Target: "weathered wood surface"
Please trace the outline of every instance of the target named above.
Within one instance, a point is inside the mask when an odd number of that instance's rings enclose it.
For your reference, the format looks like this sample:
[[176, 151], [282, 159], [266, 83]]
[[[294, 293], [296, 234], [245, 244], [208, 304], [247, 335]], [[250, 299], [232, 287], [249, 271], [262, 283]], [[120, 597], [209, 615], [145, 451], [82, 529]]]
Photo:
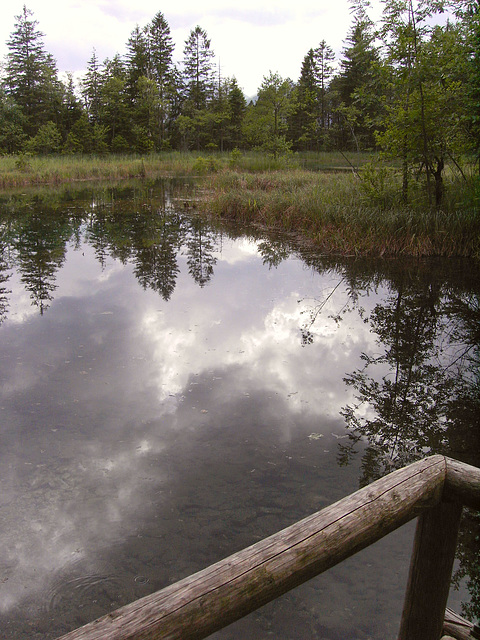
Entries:
[[442, 633], [446, 606], [448, 598], [462, 508], [461, 504], [443, 502], [424, 512], [418, 519], [403, 612], [398, 640], [438, 640]]
[[446, 457], [446, 478], [444, 492], [444, 499], [458, 502], [473, 509], [480, 509], [480, 469], [475, 467]]
[[62, 640], [161, 640], [203, 638], [331, 567], [376, 541], [441, 501], [446, 473], [445, 457], [437, 455], [418, 462], [395, 472], [270, 537], [162, 590], [128, 605], [62, 637]]
[[445, 612], [445, 618], [443, 628], [443, 633], [448, 635], [457, 640], [472, 640], [474, 636], [470, 635], [473, 628], [473, 624], [463, 618], [455, 612], [447, 608]]

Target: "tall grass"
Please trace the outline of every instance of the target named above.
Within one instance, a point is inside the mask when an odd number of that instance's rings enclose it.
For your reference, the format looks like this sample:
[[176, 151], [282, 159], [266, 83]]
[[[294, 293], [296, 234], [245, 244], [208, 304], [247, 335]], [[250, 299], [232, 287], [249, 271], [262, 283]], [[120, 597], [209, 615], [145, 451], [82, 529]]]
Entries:
[[169, 154], [160, 154], [140, 156], [130, 155], [112, 155], [100, 156], [70, 155], [48, 156], [8, 156], [0, 157], [0, 188], [5, 189], [34, 184], [57, 184], [63, 182], [72, 182], [84, 180], [117, 180], [133, 178], [157, 177], [163, 175], [178, 175], [191, 173], [194, 159], [184, 154], [173, 152]]
[[[216, 216], [275, 228], [302, 235], [322, 250], [349, 255], [455, 255], [480, 257], [480, 184], [478, 176], [464, 180], [447, 171], [444, 203], [441, 209], [433, 209], [426, 199], [425, 185], [412, 179], [408, 206], [402, 202], [400, 176], [394, 165], [387, 165], [372, 154], [290, 154], [277, 158], [256, 152], [235, 152], [206, 154], [173, 152], [141, 156], [125, 155], [92, 156], [0, 157], [0, 189], [13, 189], [30, 185], [64, 183], [91, 180], [121, 181], [129, 178], [154, 179], [161, 177], [200, 176], [196, 198], [201, 210]], [[315, 165], [315, 170], [301, 168]]]
[[454, 206], [446, 199], [444, 209], [434, 209], [417, 194], [414, 206], [401, 203], [399, 177], [393, 171], [383, 180], [381, 193], [375, 191], [363, 180], [349, 174], [315, 173], [299, 170], [258, 174], [239, 173], [219, 174], [213, 178], [210, 191], [201, 204], [203, 210], [217, 216], [270, 227], [296, 233], [300, 232], [321, 250], [347, 255], [374, 255], [451, 256], [456, 255], [480, 257], [480, 225], [479, 206], [469, 205], [472, 189], [468, 192], [467, 185], [450, 184], [448, 191], [457, 193], [457, 201]]
[[35, 156], [25, 155], [0, 157], [0, 190], [35, 184], [54, 184], [85, 180], [117, 180], [133, 178], [155, 178], [163, 176], [202, 175], [233, 170], [253, 173], [300, 168], [304, 163], [318, 170], [351, 170], [349, 163], [360, 165], [372, 158], [371, 154], [351, 155], [348, 160], [340, 154], [290, 154], [276, 158], [260, 152], [243, 153], [236, 150], [232, 152], [203, 154], [192, 152], [184, 153], [175, 151], [141, 156], [116, 154], [102, 156], [68, 155]]

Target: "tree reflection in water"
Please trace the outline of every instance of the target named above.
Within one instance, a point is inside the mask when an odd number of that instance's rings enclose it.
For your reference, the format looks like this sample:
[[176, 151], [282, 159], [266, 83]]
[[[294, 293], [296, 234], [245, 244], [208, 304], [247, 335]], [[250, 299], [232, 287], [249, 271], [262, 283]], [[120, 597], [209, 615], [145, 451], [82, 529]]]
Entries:
[[[362, 354], [363, 365], [344, 377], [345, 384], [355, 390], [355, 401], [341, 409], [349, 431], [349, 441], [338, 445], [338, 464], [349, 464], [360, 448], [362, 457], [360, 485], [365, 485], [393, 470], [433, 453], [440, 453], [480, 467], [480, 308], [478, 278], [471, 270], [475, 265], [458, 264], [458, 282], [447, 281], [439, 263], [426, 261], [402, 270], [388, 267], [381, 278], [379, 272], [363, 290], [359, 287], [355, 272], [346, 267], [342, 279], [348, 278], [353, 295], [349, 303], [359, 310], [375, 336], [376, 351]], [[457, 583], [465, 577], [472, 601], [463, 610], [472, 619], [480, 617], [480, 515], [466, 511], [459, 540], [458, 555], [461, 564], [453, 580]], [[387, 289], [387, 293], [368, 315], [359, 306], [359, 302], [373, 284]], [[312, 321], [316, 321], [324, 303], [320, 302], [310, 313]]]
[[179, 273], [178, 256], [182, 251], [186, 254], [189, 273], [197, 284], [202, 287], [211, 279], [216, 259], [217, 234], [200, 223], [198, 218], [179, 215], [171, 201], [168, 185], [152, 190], [147, 183], [140, 188], [103, 188], [76, 194], [74, 202], [70, 190], [57, 193], [55, 198], [50, 192], [30, 196], [12, 197], [2, 203], [2, 216], [0, 222], [0, 318], [3, 318], [8, 308], [8, 292], [4, 285], [8, 278], [8, 270], [14, 265], [21, 275], [21, 280], [41, 314], [49, 307], [54, 297], [56, 274], [64, 262], [68, 243], [80, 247], [82, 237], [93, 249], [97, 259], [104, 269], [109, 258], [118, 260], [123, 264], [132, 263], [135, 275], [143, 288], [158, 292], [165, 301], [169, 300], [174, 292]]
[[[293, 253], [315, 272], [332, 274], [337, 280], [321, 299], [314, 301], [300, 328], [301, 344], [306, 348], [315, 341], [315, 328], [336, 291], [345, 290], [346, 296], [333, 318], [339, 324], [347, 311], [356, 311], [375, 337], [375, 350], [361, 355], [361, 365], [344, 375], [345, 384], [354, 391], [355, 401], [341, 408], [348, 430], [348, 441], [339, 441], [338, 464], [347, 466], [357, 454], [362, 456], [360, 484], [368, 483], [395, 469], [432, 453], [441, 453], [480, 467], [480, 352], [480, 310], [478, 266], [471, 262], [450, 262], [446, 271], [446, 261], [429, 260], [408, 262], [326, 258], [280, 239], [250, 232], [257, 237], [258, 249], [266, 265], [273, 269]], [[8, 314], [8, 281], [14, 265], [34, 305], [44, 314], [54, 297], [56, 275], [65, 258], [69, 242], [76, 249], [86, 241], [104, 269], [109, 258], [130, 264], [139, 283], [167, 300], [173, 296], [180, 271], [178, 257], [184, 255], [188, 272], [198, 286], [203, 287], [214, 277], [215, 255], [221, 245], [222, 233], [245, 236], [245, 229], [216, 230], [194, 217], [181, 215], [173, 207], [167, 187], [153, 192], [145, 185], [128, 190], [100, 189], [93, 194], [87, 190], [73, 199], [68, 190], [59, 194], [8, 199], [3, 203], [0, 224], [0, 324]], [[465, 577], [471, 598], [464, 611], [472, 618], [480, 618], [480, 515], [466, 512], [459, 540], [457, 581]], [[367, 306], [368, 297], [380, 289], [383, 295], [376, 297], [373, 309]]]

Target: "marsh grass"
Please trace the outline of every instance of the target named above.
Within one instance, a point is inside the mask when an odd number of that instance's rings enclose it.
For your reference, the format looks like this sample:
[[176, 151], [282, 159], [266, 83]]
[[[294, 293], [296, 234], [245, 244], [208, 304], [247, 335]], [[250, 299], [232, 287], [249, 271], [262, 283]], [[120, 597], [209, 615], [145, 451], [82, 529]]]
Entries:
[[68, 155], [33, 156], [26, 154], [18, 156], [0, 156], [0, 190], [35, 184], [55, 184], [87, 180], [117, 180], [133, 178], [145, 178], [152, 179], [164, 176], [202, 176], [231, 170], [252, 173], [261, 173], [282, 170], [296, 170], [305, 164], [316, 170], [335, 171], [351, 171], [350, 161], [359, 166], [371, 160], [373, 154], [351, 155], [348, 161], [339, 154], [289, 154], [275, 158], [270, 155], [259, 152], [251, 152], [245, 153], [236, 150], [226, 153], [166, 152], [141, 156], [122, 154], [100, 156]]
[[5, 189], [35, 184], [55, 184], [88, 180], [117, 180], [135, 178], [157, 177], [161, 175], [188, 174], [191, 170], [192, 160], [179, 153], [173, 154], [140, 156], [124, 155], [90, 156], [77, 155], [46, 156], [10, 156], [0, 157], [0, 188]]
[[480, 257], [480, 225], [478, 199], [475, 205], [475, 192], [480, 190], [476, 185], [451, 181], [447, 186], [447, 193], [456, 194], [456, 198], [445, 199], [445, 208], [439, 210], [428, 206], [420, 186], [416, 187], [418, 193], [413, 193], [415, 204], [407, 206], [401, 202], [400, 176], [390, 168], [381, 179], [381, 189], [375, 189], [364, 180], [347, 173], [314, 173], [302, 170], [280, 171], [256, 174], [240, 173], [218, 174], [213, 178], [210, 191], [201, 204], [202, 209], [216, 216], [265, 226], [304, 235], [321, 250], [347, 255], [374, 255], [451, 256], [456, 255]]
[[0, 158], [0, 190], [24, 188], [30, 185], [48, 185], [95, 180], [120, 182], [127, 179], [155, 180], [161, 177], [199, 177], [194, 198], [202, 211], [221, 218], [232, 219], [303, 235], [322, 250], [347, 255], [455, 255], [480, 257], [480, 179], [471, 175], [466, 181], [452, 170], [447, 171], [444, 204], [440, 211], [431, 207], [425, 197], [426, 189], [422, 182], [412, 178], [408, 206], [401, 201], [401, 177], [397, 167], [374, 154], [342, 154], [338, 153], [290, 154], [276, 158], [260, 153], [235, 151], [228, 153], [207, 154], [174, 152], [139, 156], [130, 155], [84, 156], [22, 156]]

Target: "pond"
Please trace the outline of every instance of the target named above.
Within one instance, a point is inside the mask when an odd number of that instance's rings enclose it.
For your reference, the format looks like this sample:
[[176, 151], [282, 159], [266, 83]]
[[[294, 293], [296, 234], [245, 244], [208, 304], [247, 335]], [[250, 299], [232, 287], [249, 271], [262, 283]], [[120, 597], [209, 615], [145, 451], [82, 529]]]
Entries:
[[[299, 520], [397, 468], [436, 451], [480, 466], [479, 396], [480, 266], [472, 261], [339, 259], [320, 255], [291, 237], [208, 222], [189, 209], [184, 186], [164, 183], [42, 191], [1, 197], [0, 244], [0, 479], [0, 626], [4, 639], [53, 638], [176, 581]], [[415, 524], [411, 522], [372, 547], [211, 637], [223, 640], [245, 638], [386, 640], [397, 635]], [[475, 513], [465, 515], [449, 606], [476, 618], [480, 610], [479, 521]]]

